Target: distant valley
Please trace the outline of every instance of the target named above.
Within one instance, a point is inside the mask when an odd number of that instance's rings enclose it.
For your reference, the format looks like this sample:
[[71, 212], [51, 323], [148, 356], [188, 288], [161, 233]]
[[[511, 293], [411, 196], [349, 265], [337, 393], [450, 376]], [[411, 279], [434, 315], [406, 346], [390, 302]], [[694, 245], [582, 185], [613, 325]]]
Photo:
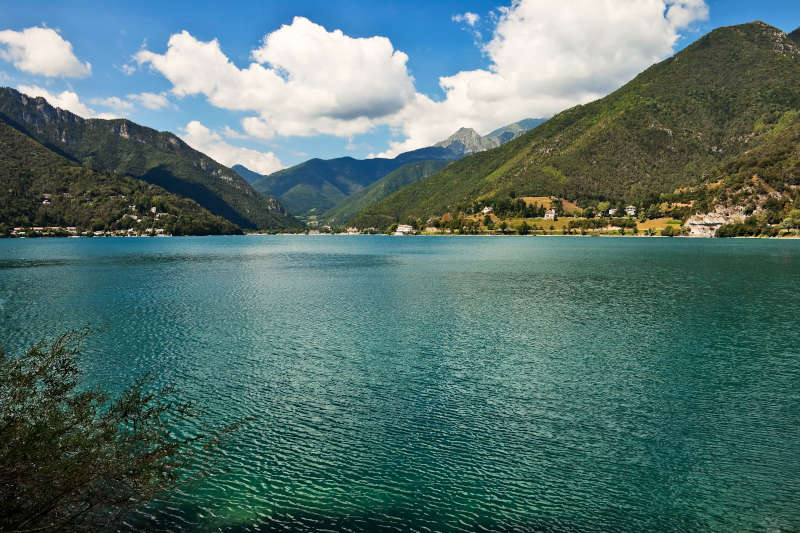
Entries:
[[[404, 186], [444, 167], [431, 162], [453, 161], [473, 153], [496, 147], [522, 134], [539, 124], [543, 123], [545, 119], [526, 119], [495, 130], [483, 137], [470, 128], [461, 128], [449, 138], [432, 146], [400, 154], [393, 159], [375, 158], [360, 160], [348, 157], [327, 160], [313, 159], [266, 176], [260, 176], [240, 165], [233, 168], [257, 190], [263, 193], [276, 196], [293, 215], [317, 218], [335, 223], [343, 223], [352, 210], [347, 201], [353, 201], [362, 206], [361, 199], [366, 197], [376, 201]], [[385, 183], [370, 191], [369, 187], [392, 172], [406, 165], [413, 165], [401, 172], [405, 179], [387, 187]]]

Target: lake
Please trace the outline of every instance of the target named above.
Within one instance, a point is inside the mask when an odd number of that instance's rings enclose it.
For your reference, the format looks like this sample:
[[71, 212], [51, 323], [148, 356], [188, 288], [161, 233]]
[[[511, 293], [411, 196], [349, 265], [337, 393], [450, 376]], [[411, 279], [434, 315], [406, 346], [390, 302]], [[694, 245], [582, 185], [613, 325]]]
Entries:
[[[243, 236], [159, 239], [0, 239], [0, 346], [15, 354], [39, 339], [88, 324], [106, 327], [86, 341], [83, 363], [87, 380], [119, 391], [148, 369], [208, 410], [204, 422], [212, 426], [251, 416], [226, 448], [214, 475], [129, 518], [125, 528], [152, 531], [588, 531], [798, 531], [800, 518], [800, 241], [550, 237], [546, 238], [331, 236]], [[193, 434], [197, 427], [180, 427], [178, 434]]]

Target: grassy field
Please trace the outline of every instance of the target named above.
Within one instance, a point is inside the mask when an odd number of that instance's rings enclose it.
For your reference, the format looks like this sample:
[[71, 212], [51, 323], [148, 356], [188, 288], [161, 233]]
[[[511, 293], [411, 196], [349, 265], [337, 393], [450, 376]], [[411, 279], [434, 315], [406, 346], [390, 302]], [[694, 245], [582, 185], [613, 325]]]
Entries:
[[674, 229], [680, 227], [680, 220], [676, 220], [668, 217], [666, 218], [661, 218], [646, 220], [643, 222], [637, 222], [637, 227], [640, 232], [646, 231], [649, 229], [653, 229], [655, 231], [660, 231], [668, 225], [674, 225]]
[[[556, 198], [545, 196], [527, 196], [521, 197], [529, 207], [537, 204], [549, 210], [552, 206], [552, 201]], [[572, 213], [579, 209], [576, 204], [565, 199], [561, 199], [564, 212], [568, 213]]]
[[[525, 221], [531, 229], [531, 232], [550, 234], [562, 234], [565, 229], [569, 229], [570, 222], [585, 219], [578, 217], [561, 217], [556, 220], [546, 220], [542, 218], [516, 218], [500, 219], [494, 215], [490, 215], [494, 223], [494, 232], [498, 228], [501, 222], [505, 221], [509, 230], [514, 232]], [[637, 221], [637, 227], [639, 234], [646, 234], [650, 229], [658, 234], [670, 224], [676, 230], [682, 225], [680, 220], [667, 217], [642, 221]], [[586, 234], [618, 234], [618, 229], [600, 228], [601, 229], [586, 230]], [[481, 224], [481, 230], [485, 232], [491, 232], [483, 223], [484, 217], [479, 215], [465, 217], [469, 220], [475, 220]], [[580, 235], [581, 229], [577, 228], [572, 230]], [[631, 230], [626, 228], [626, 233], [630, 234]]]

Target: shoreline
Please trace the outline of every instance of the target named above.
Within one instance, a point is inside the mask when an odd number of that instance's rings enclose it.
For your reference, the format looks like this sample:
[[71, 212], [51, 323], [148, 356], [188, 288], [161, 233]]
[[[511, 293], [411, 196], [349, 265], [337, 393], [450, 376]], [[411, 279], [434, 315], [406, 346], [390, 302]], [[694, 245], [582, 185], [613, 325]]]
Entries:
[[638, 238], [705, 240], [742, 239], [773, 240], [800, 240], [800, 235], [792, 235], [771, 237], [767, 236], [704, 237], [696, 237], [685, 235], [668, 236], [660, 235], [640, 235], [628, 234], [624, 235], [602, 234], [585, 235], [577, 234], [530, 234], [526, 235], [512, 234], [507, 235], [487, 234], [437, 234], [395, 235], [380, 233], [367, 234], [357, 233], [321, 233], [317, 234], [295, 233], [246, 233], [240, 234], [172, 235], [133, 235], [129, 236], [113, 235], [92, 236], [84, 235], [39, 235], [30, 237], [24, 236], [0, 236], [0, 240], [28, 240], [51, 239], [153, 239], [195, 237], [266, 237], [271, 236], [294, 237], [358, 237], [375, 236], [405, 238], [412, 237], [452, 238], [473, 237], [496, 238], [528, 238], [539, 237], [562, 238]]

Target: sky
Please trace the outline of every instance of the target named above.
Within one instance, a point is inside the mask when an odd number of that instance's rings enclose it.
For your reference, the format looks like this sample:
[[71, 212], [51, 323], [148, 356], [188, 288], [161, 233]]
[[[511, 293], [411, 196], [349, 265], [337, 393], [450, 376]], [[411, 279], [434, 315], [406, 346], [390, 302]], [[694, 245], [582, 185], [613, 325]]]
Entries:
[[87, 2], [26, 2], [0, 0], [0, 85], [12, 87], [88, 118], [126, 118], [149, 127], [175, 132], [190, 145], [229, 166], [239, 163], [259, 173], [269, 173], [315, 157], [389, 157], [443, 140], [461, 127], [472, 127], [482, 134], [524, 118], [545, 118], [572, 106], [595, 100], [621, 86], [650, 65], [669, 56], [716, 27], [761, 20], [788, 32], [800, 26], [800, 0], [545, 0], [329, 1], [191, 2], [187, 1]]

